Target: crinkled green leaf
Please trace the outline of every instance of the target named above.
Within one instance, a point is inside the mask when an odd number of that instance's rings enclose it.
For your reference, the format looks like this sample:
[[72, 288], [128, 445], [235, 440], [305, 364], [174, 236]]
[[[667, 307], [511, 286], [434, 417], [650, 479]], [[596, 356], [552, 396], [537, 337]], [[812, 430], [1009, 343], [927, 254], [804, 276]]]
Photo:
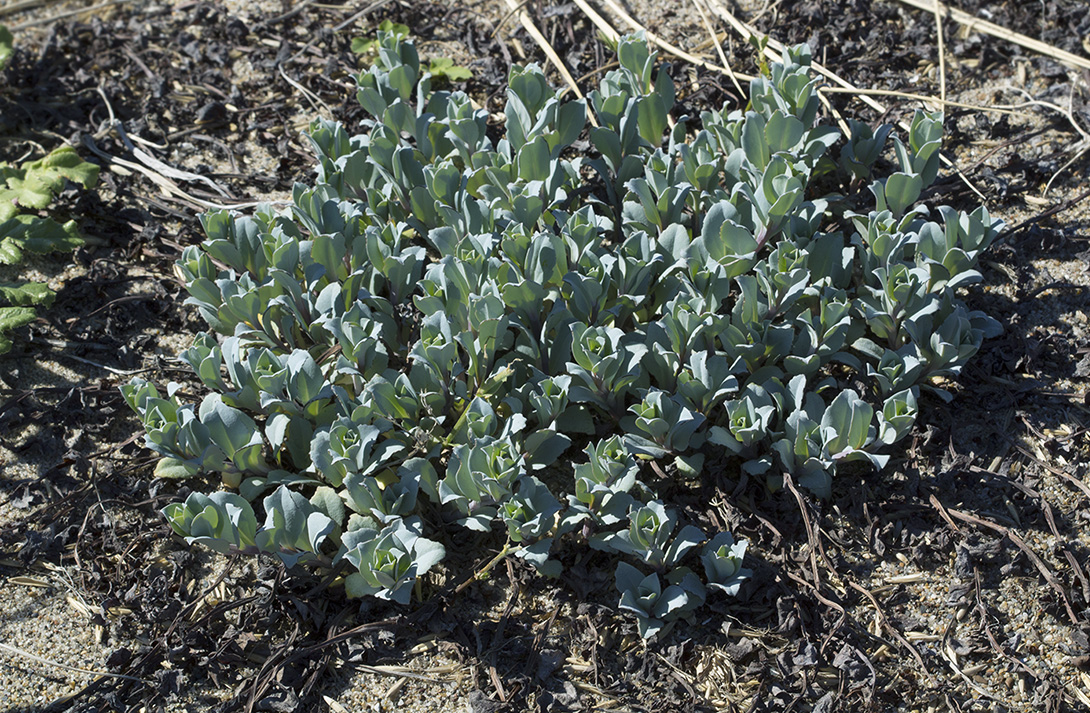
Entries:
[[4, 26], [0, 24], [0, 69], [3, 69], [6, 65], [13, 53], [13, 43], [14, 39], [10, 31]]
[[18, 169], [6, 177], [7, 189], [0, 188], [0, 203], [12, 203], [19, 207], [33, 209], [44, 209], [52, 202], [54, 195], [62, 189], [67, 179], [86, 188], [93, 186], [99, 174], [99, 167], [83, 161], [73, 148], [63, 147], [55, 150], [41, 159], [23, 164]]
[[444, 77], [451, 81], [465, 81], [471, 79], [473, 75], [471, 70], [462, 66], [454, 65], [452, 58], [440, 57], [432, 59], [429, 63], [428, 71], [435, 76]]
[[51, 219], [28, 215], [16, 215], [0, 223], [0, 264], [16, 264], [22, 260], [24, 250], [42, 253], [73, 250], [83, 244], [74, 221], [69, 221], [62, 225]]
[[36, 318], [36, 313], [32, 308], [26, 307], [0, 307], [0, 332], [12, 330], [30, 323]]
[[42, 283], [27, 282], [19, 283], [0, 283], [0, 297], [14, 306], [41, 306], [50, 307], [55, 297], [55, 293]]

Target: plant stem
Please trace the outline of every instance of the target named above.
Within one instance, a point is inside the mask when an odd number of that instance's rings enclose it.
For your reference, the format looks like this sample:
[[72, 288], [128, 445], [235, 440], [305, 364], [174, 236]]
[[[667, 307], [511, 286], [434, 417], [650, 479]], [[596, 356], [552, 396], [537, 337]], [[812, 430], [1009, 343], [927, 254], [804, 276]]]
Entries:
[[490, 560], [484, 567], [476, 572], [468, 579], [455, 589], [456, 594], [461, 592], [473, 582], [484, 577], [498, 564], [505, 559], [508, 555], [515, 554], [523, 549], [522, 545], [512, 547], [511, 541], [508, 541], [497, 555]]

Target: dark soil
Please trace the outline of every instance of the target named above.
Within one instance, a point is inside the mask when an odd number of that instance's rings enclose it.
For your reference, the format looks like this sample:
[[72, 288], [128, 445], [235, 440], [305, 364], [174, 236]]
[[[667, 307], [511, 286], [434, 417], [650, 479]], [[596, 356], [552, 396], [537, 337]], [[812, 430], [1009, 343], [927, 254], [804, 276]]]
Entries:
[[[227, 703], [195, 700], [193, 710], [315, 711], [323, 694], [336, 698], [346, 668], [403, 661], [423, 634], [435, 634], [479, 675], [471, 710], [714, 710], [723, 705], [741, 711], [1021, 710], [1021, 703], [988, 700], [949, 668], [940, 642], [905, 638], [925, 626], [905, 586], [872, 593], [861, 585], [883, 563], [907, 562], [922, 573], [953, 565], [946, 616], [965, 608], [972, 632], [953, 643], [964, 669], [980, 662], [992, 667], [981, 684], [990, 689], [1008, 672], [1022, 678], [1038, 711], [1088, 710], [1071, 690], [1071, 672], [1090, 661], [1087, 496], [1069, 481], [1085, 479], [1089, 338], [1066, 318], [1089, 304], [1084, 291], [1061, 275], [1042, 276], [1031, 262], [1044, 258], [1085, 267], [1090, 226], [1078, 203], [1090, 163], [1084, 156], [1057, 179], [1052, 215], [1027, 213], [1025, 201], [1067, 161], [1079, 137], [1063, 114], [1040, 112], [1036, 124], [1013, 126], [1005, 115], [951, 109], [947, 148], [996, 213], [1014, 224], [983, 267], [987, 284], [1014, 282], [1013, 297], [977, 289], [969, 300], [1011, 327], [1003, 337], [989, 341], [952, 387], [955, 402], [929, 401], [917, 433], [884, 473], [840, 478], [830, 501], [764, 491], [724, 460], [701, 485], [678, 486], [673, 501], [693, 518], [749, 539], [754, 579], [737, 599], [710, 597], [707, 607], [646, 648], [634, 641], [634, 622], [616, 614], [610, 563], [601, 552], [564, 551], [565, 576], [550, 583], [514, 564], [456, 594], [450, 585], [409, 610], [347, 599], [317, 578], [264, 563], [250, 571], [233, 562], [228, 598], [193, 615], [201, 593], [186, 585], [206, 559], [172, 537], [157, 510], [213, 483], [153, 481], [153, 461], [116, 387], [135, 373], [162, 384], [187, 377], [159, 348], [161, 336], [193, 334], [204, 326], [187, 307], [171, 266], [184, 246], [200, 242], [199, 202], [162, 193], [144, 175], [104, 170], [97, 190], [64, 194], [58, 207], [105, 244], [77, 251], [78, 275], [66, 281], [53, 308], [17, 335], [15, 351], [0, 358], [0, 442], [17, 460], [0, 463], [0, 506], [19, 513], [0, 533], [0, 575], [34, 572], [44, 561], [76, 566], [86, 600], [130, 613], [95, 623], [144, 636], [110, 655], [109, 670], [141, 680], [101, 678], [50, 710], [162, 710], [180, 693], [229, 689]], [[359, 61], [350, 49], [354, 29], [332, 29], [371, 3], [332, 8], [285, 2], [280, 14], [236, 16], [215, 2], [159, 8], [120, 5], [104, 18], [57, 20], [17, 38], [19, 52], [0, 80], [0, 161], [70, 139], [91, 162], [133, 156], [107, 121], [120, 120], [129, 134], [169, 148], [156, 154], [168, 163], [216, 180], [227, 197], [198, 182], [181, 185], [194, 199], [235, 203], [281, 194], [312, 174], [311, 152], [300, 132], [315, 114], [290, 77], [349, 126], [362, 118], [350, 86]], [[934, 16], [890, 2], [815, 0], [777, 5], [753, 15], [757, 27], [788, 43], [810, 41], [816, 58], [859, 86], [936, 94]], [[543, 60], [526, 31], [491, 8], [463, 3], [387, 2], [360, 21], [394, 20], [408, 25], [427, 53], [452, 56], [475, 72], [465, 88], [485, 109], [502, 112], [507, 67], [514, 61]], [[951, 30], [946, 50], [961, 61], [950, 75], [950, 92], [1009, 81], [1022, 61], [1037, 80], [1036, 98], [1069, 106], [1073, 121], [1090, 127], [1087, 78], [998, 39]], [[1016, 628], [991, 602], [990, 593], [1011, 576], [1034, 581], [1041, 616], [1069, 633], [1070, 671], [1052, 671], [1023, 663]], [[1090, 23], [1084, 2], [958, 2], [968, 12], [987, 9], [991, 21], [1081, 54]], [[539, 6], [532, 13], [575, 77], [591, 75], [611, 59], [577, 5]], [[503, 544], [455, 534], [447, 581], [463, 582]], [[729, 82], [708, 71], [685, 66], [700, 88], [681, 97], [681, 113], [738, 101]], [[86, 375], [82, 380], [27, 388], [22, 373], [46, 360], [58, 360]], [[980, 201], [956, 176], [941, 181], [928, 199], [968, 210]], [[915, 105], [889, 102], [896, 116], [879, 117], [844, 94], [831, 99], [841, 114], [869, 122], [907, 116]], [[715, 702], [693, 676], [711, 652], [724, 679]], [[1027, 531], [1056, 535], [1051, 551], [1026, 552]], [[753, 50], [736, 40], [733, 65], [752, 72]], [[981, 142], [998, 149], [1001, 160], [972, 160], [969, 151]], [[560, 665], [568, 655], [593, 663], [578, 679]], [[577, 679], [608, 695], [601, 699], [572, 686]], [[253, 69], [243, 76], [232, 68], [242, 55]], [[60, 274], [67, 266], [59, 257], [44, 263]]]

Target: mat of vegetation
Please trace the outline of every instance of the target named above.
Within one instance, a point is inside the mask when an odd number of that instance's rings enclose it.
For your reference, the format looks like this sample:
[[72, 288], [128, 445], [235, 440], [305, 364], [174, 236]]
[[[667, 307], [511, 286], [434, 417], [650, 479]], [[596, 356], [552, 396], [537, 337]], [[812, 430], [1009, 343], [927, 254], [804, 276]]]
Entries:
[[[173, 263], [204, 238], [198, 215], [215, 206], [290, 199], [294, 183], [314, 181], [314, 153], [303, 133], [317, 115], [357, 128], [368, 115], [356, 100], [356, 76], [382, 19], [408, 27], [428, 67], [486, 111], [489, 140], [502, 136], [509, 67], [535, 61], [557, 89], [566, 84], [506, 3], [128, 3], [78, 16], [79, 3], [48, 4], [0, 15], [13, 32], [14, 50], [0, 79], [0, 162], [20, 166], [68, 143], [102, 170], [93, 188], [69, 184], [39, 216], [74, 221], [84, 242], [71, 253], [28, 257], [0, 278], [48, 284], [56, 296], [8, 332], [12, 350], [0, 358], [0, 595], [25, 588], [63, 601], [82, 636], [77, 667], [110, 673], [97, 678], [51, 665], [49, 648], [19, 644], [0, 651], [0, 689], [19, 692], [2, 710], [439, 710], [769, 710], [1085, 710], [1090, 708], [1090, 481], [1086, 474], [1090, 327], [1086, 319], [1090, 225], [1085, 179], [1090, 167], [1090, 73], [944, 17], [941, 67], [934, 14], [893, 2], [811, 2], [742, 6], [735, 17], [785, 43], [809, 42], [814, 60], [856, 87], [956, 99], [946, 110], [943, 152], [961, 172], [944, 165], [921, 200], [969, 212], [982, 203], [1007, 225], [981, 259], [982, 283], [959, 289], [959, 298], [1003, 325], [960, 372], [943, 377], [950, 402], [924, 391], [915, 426], [882, 471], [844, 469], [823, 499], [808, 490], [772, 489], [730, 453], [708, 446], [701, 478], [680, 477], [672, 463], [643, 463], [640, 477], [688, 520], [748, 541], [744, 565], [754, 572], [735, 597], [709, 594], [704, 606], [645, 642], [638, 619], [618, 609], [615, 552], [572, 546], [553, 552], [562, 574], [546, 580], [523, 558], [507, 557], [478, 577], [507, 543], [507, 534], [454, 528], [427, 534], [445, 547], [442, 575], [408, 605], [348, 597], [337, 581], [270, 559], [212, 557], [175, 537], [160, 510], [221, 486], [220, 474], [156, 480], [154, 458], [118, 387], [139, 376], [197, 402], [206, 389], [175, 356], [206, 328]], [[744, 109], [744, 95], [720, 66], [755, 75], [765, 63], [725, 17], [723, 3], [646, 2], [627, 8], [648, 30], [705, 61], [698, 65], [661, 50], [677, 86], [672, 120], [714, 109]], [[524, 7], [531, 22], [588, 94], [616, 64], [587, 7], [622, 33], [633, 30], [609, 1]], [[960, 2], [962, 10], [1087, 59], [1088, 15], [1077, 1], [1030, 5]], [[825, 123], [911, 121], [920, 100], [844, 90], [819, 109]], [[31, 608], [20, 641], [47, 640]], [[589, 156], [602, 150], [584, 131], [571, 144]], [[843, 186], [847, 199], [870, 198], [859, 184]], [[891, 148], [879, 163], [888, 175], [899, 161]], [[565, 456], [582, 463], [581, 445]]]

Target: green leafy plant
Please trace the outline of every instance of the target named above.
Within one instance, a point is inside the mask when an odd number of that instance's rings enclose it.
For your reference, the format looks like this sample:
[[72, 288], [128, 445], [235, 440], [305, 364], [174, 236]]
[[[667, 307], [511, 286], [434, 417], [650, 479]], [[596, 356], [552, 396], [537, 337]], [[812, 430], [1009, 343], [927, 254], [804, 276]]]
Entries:
[[[26, 252], [43, 253], [54, 251], [70, 251], [83, 244], [74, 221], [59, 223], [52, 218], [38, 216], [38, 211], [46, 209], [68, 180], [90, 189], [97, 180], [99, 167], [82, 161], [74, 149], [63, 147], [38, 160], [14, 166], [0, 162], [0, 264], [15, 265], [23, 260]], [[0, 306], [0, 355], [10, 350], [12, 343], [5, 333], [36, 319], [35, 306], [51, 306], [55, 294], [44, 284], [30, 281], [0, 282], [0, 297], [9, 306]]]
[[13, 53], [13, 36], [6, 26], [0, 25], [0, 70], [5, 67]]
[[[472, 71], [465, 67], [454, 64], [453, 59], [446, 57], [438, 57], [427, 60], [426, 71], [431, 74], [432, 78], [440, 82], [456, 82], [465, 81], [472, 78]], [[379, 38], [366, 38], [358, 37], [352, 39], [351, 48], [353, 52], [371, 60], [375, 59], [380, 53], [382, 46]], [[404, 39], [409, 37], [410, 31], [408, 26], [387, 19], [381, 22], [377, 31], [387, 36], [392, 36]]]
[[[354, 38], [351, 43], [351, 49], [353, 53], [368, 55], [377, 55], [381, 46], [380, 41], [377, 36], [372, 38], [364, 38], [360, 37]], [[400, 23], [395, 23], [389, 19], [385, 19], [378, 25], [377, 32], [382, 33], [388, 36], [396, 36], [402, 38], [408, 38], [410, 34], [410, 30], [408, 26]]]
[[358, 100], [372, 117], [358, 136], [333, 121], [316, 121], [309, 134], [319, 159], [316, 184], [295, 186], [291, 210], [258, 209], [251, 217], [220, 211], [204, 215], [205, 242], [186, 249], [177, 266], [195, 306], [218, 336], [202, 335], [182, 356], [209, 393], [196, 404], [137, 379], [122, 390], [143, 421], [163, 477], [218, 472], [233, 495], [196, 496], [165, 511], [176, 533], [222, 550], [264, 552], [294, 562], [339, 567], [349, 594], [408, 601], [414, 580], [438, 564], [447, 527], [507, 534], [499, 557], [514, 554], [551, 576], [562, 566], [551, 554], [560, 540], [585, 543], [615, 558], [620, 607], [634, 615], [645, 638], [694, 611], [712, 591], [734, 595], [751, 572], [742, 566], [746, 546], [726, 533], [707, 534], [653, 492], [661, 472], [686, 480], [701, 478], [709, 452], [730, 460], [775, 490], [787, 476], [825, 497], [837, 475], [887, 464], [889, 447], [911, 431], [925, 391], [945, 398], [933, 379], [956, 373], [997, 324], [962, 304], [956, 289], [981, 278], [972, 266], [1000, 229], [982, 208], [967, 215], [942, 207], [936, 220], [914, 201], [933, 178], [941, 116], [917, 113], [907, 144], [895, 144], [901, 171], [871, 182], [874, 207], [830, 205], [840, 197], [816, 195], [810, 180], [819, 171], [841, 171], [843, 182], [869, 180], [889, 129], [855, 128], [841, 169], [828, 155], [840, 133], [817, 122], [818, 101], [807, 47], [791, 49], [752, 85], [751, 109], [671, 119], [674, 85], [640, 35], [618, 41], [619, 64], [588, 97], [599, 125], [586, 131], [593, 151], [579, 156], [570, 147], [587, 129], [587, 101], [561, 101], [536, 65], [511, 68], [503, 139], [490, 138], [486, 116], [461, 92], [435, 90], [411, 42], [393, 27], [378, 32], [375, 62], [358, 78]]
[[707, 595], [704, 586], [694, 574], [687, 570], [675, 570], [672, 574], [682, 573], [681, 577], [673, 576], [664, 589], [660, 576], [655, 572], [645, 575], [634, 566], [623, 561], [618, 564], [615, 575], [615, 585], [621, 596], [618, 607], [635, 616], [641, 637], [647, 639], [656, 636], [668, 621], [703, 604]]
[[[62, 147], [37, 160], [24, 162], [17, 166], [0, 161], [0, 265], [16, 265], [23, 261], [27, 252], [43, 254], [55, 251], [70, 251], [83, 244], [74, 221], [62, 223], [38, 214], [49, 206], [69, 180], [89, 189], [96, 182], [99, 170], [97, 166], [82, 161], [73, 148]], [[55, 295], [45, 284], [20, 279], [14, 282], [0, 282], [0, 355], [10, 351], [13, 343], [6, 334], [33, 321], [37, 315], [35, 307], [52, 305]], [[13, 53], [13, 37], [6, 27], [0, 25], [0, 71], [6, 66]]]
[[428, 65], [428, 72], [435, 78], [449, 82], [459, 82], [468, 80], [473, 77], [472, 71], [466, 67], [454, 64], [453, 59], [445, 57], [437, 57], [429, 60]]

